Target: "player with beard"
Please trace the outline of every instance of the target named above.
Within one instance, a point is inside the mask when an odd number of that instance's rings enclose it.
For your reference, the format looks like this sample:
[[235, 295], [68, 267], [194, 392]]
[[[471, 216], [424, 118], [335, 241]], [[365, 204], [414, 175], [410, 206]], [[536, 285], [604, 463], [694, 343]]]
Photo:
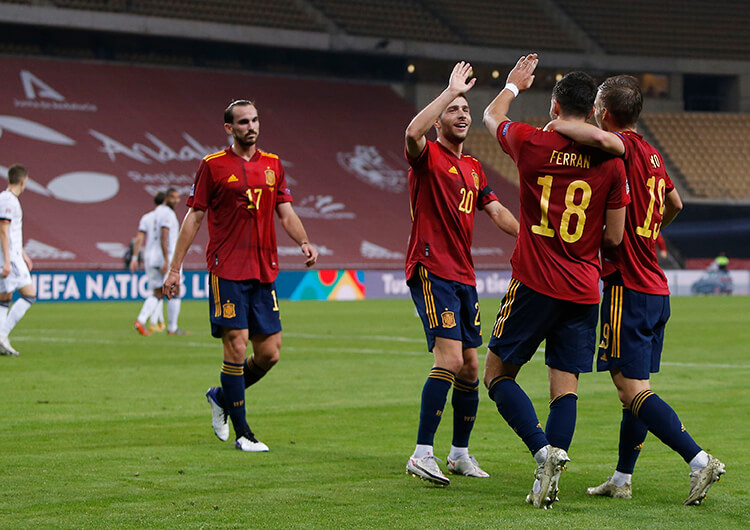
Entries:
[[[317, 262], [318, 252], [310, 243], [302, 223], [292, 207], [292, 196], [285, 179], [284, 169], [277, 155], [261, 151], [256, 146], [261, 122], [255, 102], [247, 100], [238, 100], [231, 103], [224, 111], [224, 129], [233, 139], [233, 144], [225, 150], [206, 156], [199, 166], [187, 205], [189, 210], [183, 222], [164, 284], [164, 295], [171, 299], [178, 294], [181, 265], [204, 219], [208, 218], [209, 238], [206, 254], [211, 286], [210, 311], [212, 335], [223, 340], [223, 360], [220, 378], [222, 386], [210, 388], [206, 394], [212, 413], [212, 426], [217, 437], [224, 442], [229, 436], [227, 416], [231, 419], [235, 433], [235, 448], [250, 452], [268, 451], [268, 447], [257, 439], [247, 423], [245, 408], [245, 390], [263, 377], [278, 362], [281, 345], [281, 326], [274, 280], [278, 273], [277, 248], [273, 216], [275, 212], [287, 234], [299, 245], [308, 268]], [[248, 343], [252, 343], [252, 355], [247, 356]]]
[[[423, 388], [416, 449], [406, 464], [406, 472], [439, 485], [448, 485], [450, 481], [440, 470], [433, 452], [433, 442], [451, 386], [453, 413], [453, 439], [446, 466], [452, 473], [476, 477], [488, 477], [469, 453], [468, 446], [478, 407], [478, 368], [477, 347], [482, 344], [478, 301], [471, 249], [475, 210], [484, 210], [500, 229], [514, 237], [518, 235], [518, 222], [488, 186], [485, 174], [479, 161], [463, 153], [463, 144], [471, 124], [470, 108], [464, 95], [475, 83], [470, 64], [461, 61], [453, 68], [448, 87], [413, 119], [406, 130], [406, 156], [410, 165], [409, 180], [412, 227], [406, 262], [406, 275], [411, 294], [423, 323], [429, 350], [434, 354], [434, 363]], [[425, 136], [434, 125], [438, 141], [428, 141]]]

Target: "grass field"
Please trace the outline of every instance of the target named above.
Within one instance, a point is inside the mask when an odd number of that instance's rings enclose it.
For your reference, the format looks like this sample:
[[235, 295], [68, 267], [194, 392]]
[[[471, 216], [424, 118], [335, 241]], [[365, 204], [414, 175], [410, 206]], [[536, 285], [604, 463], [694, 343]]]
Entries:
[[[728, 472], [701, 507], [683, 507], [689, 484], [687, 465], [650, 434], [635, 473], [632, 501], [587, 497], [584, 490], [611, 475], [615, 462], [621, 408], [607, 374], [589, 374], [581, 377], [577, 432], [569, 452], [572, 460], [561, 480], [561, 500], [552, 511], [535, 510], [523, 502], [533, 480], [533, 460], [482, 390], [471, 449], [491, 479], [456, 477], [448, 488], [436, 488], [403, 473], [415, 441], [420, 391], [432, 362], [410, 301], [322, 302], [281, 302], [285, 332], [281, 363], [248, 394], [249, 419], [259, 438], [272, 448], [265, 454], [243, 454], [213, 437], [204, 391], [219, 380], [221, 344], [209, 336], [206, 302], [183, 303], [181, 326], [193, 332], [188, 337], [138, 336], [130, 327], [140, 303], [40, 304], [33, 307], [11, 336], [20, 358], [0, 357], [3, 402], [0, 417], [0, 528], [64, 527], [87, 528], [121, 527], [346, 528], [747, 528], [750, 524], [746, 450], [750, 444], [750, 348], [750, 299], [746, 297], [673, 298], [673, 316], [668, 327], [662, 372], [653, 378], [653, 387], [674, 407], [697, 442], [725, 462]], [[518, 376], [544, 423], [547, 413], [546, 371], [539, 354]], [[443, 459], [450, 445], [451, 416], [445, 418], [434, 445]], [[483, 300], [485, 331], [489, 330], [498, 300]]]

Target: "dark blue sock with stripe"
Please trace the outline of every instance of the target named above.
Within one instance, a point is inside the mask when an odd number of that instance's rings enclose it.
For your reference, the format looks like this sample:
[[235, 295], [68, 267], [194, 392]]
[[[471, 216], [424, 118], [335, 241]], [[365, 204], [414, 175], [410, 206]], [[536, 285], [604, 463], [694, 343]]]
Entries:
[[656, 394], [649, 390], [645, 390], [634, 397], [630, 407], [633, 413], [647, 426], [649, 431], [659, 438], [662, 442], [681, 455], [684, 460], [689, 463], [701, 450], [686, 430], [674, 410]]
[[627, 408], [623, 408], [623, 412], [620, 430], [618, 457], [618, 462], [616, 467], [616, 471], [626, 474], [633, 474], [634, 468], [644, 442], [648, 433], [648, 427]]
[[514, 379], [510, 378], [498, 378], [490, 384], [489, 393], [490, 398], [495, 402], [500, 413], [509, 425], [523, 441], [527, 445], [533, 456], [540, 449], [549, 443], [542, 429], [531, 401]]
[[468, 447], [470, 435], [474, 425], [478, 408], [479, 398], [478, 391], [479, 381], [471, 382], [455, 379], [452, 396], [453, 418], [453, 438], [452, 445], [455, 447]]
[[550, 412], [546, 423], [545, 434], [547, 439], [552, 446], [568, 450], [572, 441], [575, 429], [577, 414], [577, 395], [572, 393], [568, 393], [554, 399], [550, 404]]
[[421, 400], [420, 418], [417, 442], [418, 445], [433, 445], [434, 437], [440, 422], [445, 404], [447, 399], [447, 395], [454, 381], [455, 377], [454, 373], [448, 370], [434, 366], [430, 372], [423, 388]]
[[267, 371], [262, 368], [254, 362], [254, 357], [247, 357], [244, 368], [244, 379], [245, 389], [251, 386], [257, 382], [266, 375]]
[[230, 417], [237, 437], [242, 435], [249, 431], [249, 427], [246, 420], [245, 399], [245, 383], [243, 373], [244, 363], [238, 364], [224, 361], [222, 367], [220, 381], [221, 379], [223, 404]]

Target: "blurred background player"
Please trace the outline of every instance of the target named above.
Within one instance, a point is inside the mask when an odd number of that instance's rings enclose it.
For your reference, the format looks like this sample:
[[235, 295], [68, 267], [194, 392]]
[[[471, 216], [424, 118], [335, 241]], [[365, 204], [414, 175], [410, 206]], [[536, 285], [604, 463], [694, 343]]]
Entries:
[[[174, 252], [180, 228], [178, 219], [175, 212], [175, 208], [180, 201], [179, 191], [170, 187], [166, 192], [164, 203], [154, 210], [155, 222], [159, 235], [159, 248], [153, 248], [154, 255], [152, 264], [159, 264], [158, 270], [154, 267], [154, 284], [159, 286], [154, 290], [158, 292], [161, 302], [163, 279], [168, 267], [170, 257]], [[181, 299], [179, 292], [173, 297], [169, 298], [167, 305], [168, 324], [167, 329], [169, 335], [185, 335], [189, 332], [178, 328], [178, 321], [181, 305]], [[180, 270], [180, 284], [184, 283], [184, 278]], [[159, 317], [164, 318], [160, 308]]]
[[[579, 373], [591, 371], [595, 352], [600, 269], [599, 252], [601, 246], [615, 246], [621, 242], [628, 199], [623, 160], [571, 141], [558, 134], [510, 120], [506, 115], [514, 98], [532, 85], [538, 60], [535, 53], [521, 58], [508, 76], [506, 86], [484, 111], [484, 123], [518, 167], [520, 178], [520, 233], [511, 259], [512, 278], [498, 314], [486, 358], [484, 382], [501, 415], [526, 444], [537, 463], [536, 479], [525, 501], [539, 508], [548, 508], [556, 500], [560, 473], [569, 459], [567, 452], [574, 434], [577, 410], [577, 386]], [[591, 77], [581, 72], [573, 72], [564, 76], [553, 88], [550, 115], [559, 119], [583, 123], [592, 114], [596, 85]], [[530, 360], [546, 338], [545, 361], [548, 367], [550, 390], [550, 410], [545, 430], [542, 429], [531, 401], [515, 380], [520, 368]]]
[[[221, 386], [208, 389], [206, 396], [212, 411], [212, 426], [217, 437], [224, 442], [229, 436], [227, 416], [231, 418], [235, 434], [235, 447], [241, 451], [255, 452], [268, 451], [268, 446], [257, 439], [247, 423], [245, 407], [245, 389], [260, 380], [279, 360], [281, 345], [281, 325], [274, 281], [279, 273], [274, 220], [274, 213], [279, 217], [283, 230], [299, 245], [308, 268], [317, 262], [318, 252], [310, 243], [302, 223], [292, 207], [292, 196], [286, 182], [284, 169], [278, 156], [257, 149], [260, 121], [255, 102], [237, 99], [224, 110], [224, 129], [233, 139], [233, 144], [225, 150], [206, 156], [199, 165], [191, 195], [187, 201], [189, 210], [183, 222], [164, 285], [167, 298], [175, 297], [180, 281], [180, 269], [188, 249], [206, 216], [208, 220], [209, 235], [206, 256], [211, 285], [209, 300], [212, 336], [222, 339], [224, 358], [220, 376]], [[253, 355], [246, 357], [248, 342], [252, 343]]]
[[636, 127], [643, 105], [643, 96], [637, 80], [631, 76], [622, 75], [609, 78], [598, 88], [595, 104], [595, 118], [601, 130], [590, 124], [553, 121], [548, 127], [577, 141], [623, 157], [630, 187], [631, 202], [628, 206], [623, 243], [616, 248], [604, 250], [603, 258], [604, 297], [601, 310], [601, 340], [596, 370], [609, 371], [623, 406], [617, 467], [613, 476], [600, 486], [588, 489], [587, 494], [626, 498], [632, 497], [632, 473], [648, 430], [683, 457], [691, 469], [690, 492], [683, 504], [692, 505], [699, 504], [712, 484], [725, 472], [724, 464], [701, 449], [690, 436], [673, 409], [650, 389], [650, 373], [658, 373], [666, 323], [670, 316], [669, 290], [667, 280], [657, 261], [656, 240], [662, 228], [670, 224], [682, 209], [682, 201], [665, 169], [662, 155], [639, 134]]
[[[148, 287], [151, 291], [143, 305], [134, 324], [134, 328], [142, 335], [150, 335], [152, 331], [164, 331], [163, 312], [162, 287], [161, 282], [155, 283], [161, 273], [153, 270], [152, 258], [157, 255], [161, 245], [161, 234], [155, 217], [157, 208], [163, 204], [166, 194], [160, 191], [155, 194], [153, 200], [156, 208], [143, 215], [140, 219], [129, 266], [131, 272], [135, 274], [139, 265], [139, 256], [143, 256], [142, 262], [148, 277]], [[148, 330], [146, 326], [146, 321], [150, 322]]]
[[[9, 341], [9, 334], [36, 300], [36, 292], [32, 284], [30, 274], [33, 264], [23, 248], [23, 214], [19, 197], [24, 192], [29, 176], [28, 169], [19, 164], [13, 164], [8, 170], [8, 188], [0, 194], [0, 249], [3, 261], [0, 277], [0, 355], [18, 356], [19, 352], [12, 347]], [[9, 308], [14, 290], [18, 291], [21, 297]]]
[[[407, 472], [436, 484], [447, 485], [450, 481], [440, 470], [433, 452], [433, 440], [441, 418], [449, 389], [453, 386], [452, 403], [454, 415], [452, 443], [446, 466], [453, 473], [476, 477], [488, 477], [469, 453], [468, 446], [478, 407], [478, 369], [477, 348], [482, 343], [477, 292], [471, 246], [476, 209], [484, 210], [498, 227], [514, 237], [518, 235], [518, 223], [489, 187], [481, 164], [473, 157], [461, 153], [472, 120], [468, 103], [464, 95], [475, 83], [469, 63], [460, 62], [453, 68], [448, 87], [413, 119], [406, 130], [406, 154], [410, 167], [409, 174], [410, 202], [413, 220], [406, 264], [406, 276], [416, 308], [423, 322], [429, 349], [434, 354], [434, 364], [423, 387], [416, 449], [406, 464]], [[424, 137], [433, 126], [437, 129], [437, 142], [429, 141]]]

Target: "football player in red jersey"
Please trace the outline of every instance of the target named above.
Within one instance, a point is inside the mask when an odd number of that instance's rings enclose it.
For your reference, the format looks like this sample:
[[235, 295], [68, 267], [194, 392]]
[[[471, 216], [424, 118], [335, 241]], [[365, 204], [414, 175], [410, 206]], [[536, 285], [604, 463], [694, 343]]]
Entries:
[[[484, 381], [502, 416], [527, 445], [537, 463], [536, 480], [526, 501], [539, 508], [547, 508], [556, 500], [560, 472], [569, 460], [567, 452], [573, 437], [576, 419], [578, 374], [591, 371], [595, 350], [600, 268], [599, 253], [601, 246], [616, 246], [622, 239], [626, 205], [629, 201], [623, 162], [619, 158], [571, 141], [558, 134], [509, 120], [507, 113], [514, 98], [532, 85], [538, 60], [536, 53], [521, 58], [509, 74], [506, 86], [484, 111], [484, 123], [519, 167], [521, 212], [519, 236], [511, 259], [513, 276], [497, 317], [486, 360]], [[593, 79], [581, 72], [571, 72], [558, 81], [552, 93], [550, 114], [564, 120], [583, 122], [592, 114], [596, 88]], [[531, 401], [514, 378], [546, 338], [545, 361], [548, 367], [550, 387], [550, 411], [545, 430], [541, 428]]]
[[[488, 477], [469, 453], [468, 446], [478, 407], [478, 368], [477, 347], [482, 343], [477, 292], [471, 249], [475, 212], [482, 209], [501, 230], [515, 237], [518, 232], [518, 221], [500, 202], [488, 185], [480, 161], [463, 153], [463, 144], [471, 124], [470, 108], [464, 94], [475, 84], [470, 64], [461, 61], [453, 69], [447, 88], [412, 120], [406, 130], [405, 145], [406, 157], [410, 165], [409, 182], [412, 227], [406, 261], [406, 276], [416, 308], [422, 320], [429, 349], [434, 354], [434, 363], [423, 389], [416, 449], [405, 466], [408, 473], [440, 485], [447, 485], [450, 481], [440, 470], [433, 452], [433, 441], [449, 391], [452, 385], [453, 440], [446, 467], [453, 473], [476, 477]], [[437, 131], [437, 141], [428, 141], [425, 136], [434, 125]]]
[[632, 497], [632, 473], [648, 430], [683, 457], [691, 469], [690, 492], [683, 504], [700, 504], [708, 489], [726, 470], [721, 462], [701, 449], [688, 433], [673, 409], [650, 389], [650, 373], [658, 373], [666, 323], [670, 315], [669, 290], [666, 277], [658, 264], [656, 246], [661, 229], [669, 224], [682, 209], [682, 200], [666, 172], [662, 155], [637, 132], [637, 122], [643, 106], [642, 91], [636, 79], [626, 74], [609, 78], [598, 88], [595, 104], [595, 118], [601, 129], [588, 124], [553, 120], [546, 128], [563, 134], [576, 141], [623, 157], [630, 187], [631, 202], [628, 206], [623, 244], [603, 253], [604, 298], [601, 309], [601, 339], [597, 364], [597, 371], [609, 371], [623, 406], [619, 446], [619, 457], [615, 472], [605, 483], [587, 490], [587, 494], [626, 498]]
[[[310, 243], [302, 223], [292, 207], [291, 193], [286, 183], [284, 169], [278, 156], [256, 149], [261, 121], [254, 101], [238, 100], [231, 103], [224, 112], [224, 129], [233, 139], [233, 144], [225, 150], [206, 156], [200, 164], [187, 204], [190, 208], [183, 222], [164, 284], [164, 292], [170, 298], [176, 295], [182, 262], [205, 217], [208, 221], [209, 235], [206, 256], [211, 283], [210, 307], [212, 334], [223, 341], [224, 359], [221, 372], [221, 387], [210, 388], [206, 394], [212, 413], [212, 426], [217, 437], [224, 442], [229, 436], [227, 416], [231, 418], [236, 435], [235, 448], [250, 452], [268, 451], [268, 447], [256, 439], [246, 420], [245, 405], [245, 389], [263, 377], [278, 362], [281, 345], [281, 325], [274, 281], [279, 273], [274, 221], [274, 214], [278, 216], [285, 231], [299, 246], [308, 267], [316, 264], [318, 252]], [[253, 355], [247, 356], [248, 342], [252, 343]]]

